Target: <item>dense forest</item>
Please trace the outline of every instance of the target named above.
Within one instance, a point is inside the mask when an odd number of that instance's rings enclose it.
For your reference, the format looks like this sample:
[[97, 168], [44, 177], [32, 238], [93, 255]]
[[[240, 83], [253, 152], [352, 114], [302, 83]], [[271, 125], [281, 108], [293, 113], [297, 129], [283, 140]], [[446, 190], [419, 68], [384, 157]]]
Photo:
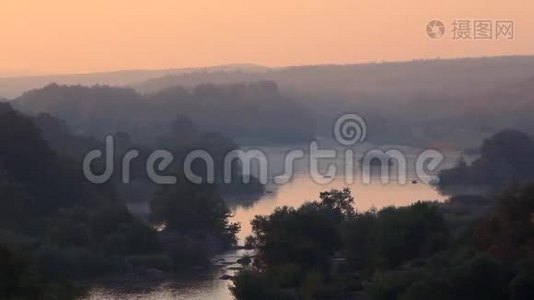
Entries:
[[[248, 183], [240, 162], [233, 162], [230, 183], [223, 182], [224, 157], [245, 143], [266, 145], [295, 144], [331, 136], [332, 122], [343, 112], [357, 112], [366, 118], [370, 143], [459, 150], [476, 158], [470, 161], [461, 157], [453, 168], [441, 171], [434, 187], [448, 199], [444, 201], [420, 201], [404, 207], [389, 207], [357, 211], [358, 190], [334, 189], [321, 192], [317, 199], [296, 207], [280, 206], [270, 214], [253, 217], [252, 232], [242, 246], [255, 254], [241, 259], [243, 265], [232, 278], [231, 292], [237, 300], [260, 299], [370, 299], [374, 300], [415, 299], [534, 299], [534, 145], [533, 98], [532, 57], [494, 58], [272, 69], [250, 66], [234, 69], [190, 70], [144, 81], [148, 75], [132, 74], [136, 82], [114, 82], [125, 86], [47, 84], [0, 103], [0, 299], [73, 299], [85, 294], [81, 281], [107, 277], [154, 278], [198, 272], [213, 267], [213, 255], [239, 247], [237, 236], [242, 224], [234, 223], [227, 198], [244, 195], [248, 202], [272, 192], [253, 176]], [[81, 163], [88, 151], [106, 148], [106, 136], [113, 137], [113, 167], [120, 171], [124, 155], [134, 148], [140, 157], [131, 161], [128, 184], [118, 171], [105, 184], [91, 184], [82, 173]], [[152, 152], [163, 149], [177, 157], [161, 174], [176, 176], [176, 184], [158, 185], [146, 173], [145, 163]], [[197, 148], [206, 151], [215, 159], [215, 182], [207, 182], [209, 166], [200, 162], [192, 164], [192, 170], [204, 180], [202, 184], [192, 183], [184, 173], [184, 156]], [[103, 159], [91, 165], [99, 171], [106, 167]], [[146, 204], [144, 211], [131, 208], [138, 203]]]
[[184, 272], [192, 268], [207, 268], [213, 254], [236, 245], [236, 234], [240, 226], [229, 221], [230, 212], [220, 196], [216, 185], [198, 185], [181, 178], [176, 185], [155, 188], [150, 204], [151, 210], [147, 221], [136, 217], [126, 208], [113, 181], [102, 185], [90, 184], [83, 176], [75, 158], [83, 147], [95, 143], [93, 139], [71, 135], [62, 122], [47, 115], [28, 117], [15, 110], [9, 104], [0, 104], [0, 263], [2, 267], [0, 271], [0, 297], [11, 299], [70, 299], [82, 292], [71, 283], [75, 280], [120, 274], [127, 275], [158, 274], [162, 272]]
[[[436, 60], [424, 60], [390, 63], [386, 62], [350, 65], [299, 66], [282, 68], [268, 68], [248, 65], [213, 68], [97, 74], [28, 78], [0, 78], [0, 95], [15, 100], [18, 108], [27, 113], [47, 112], [67, 121], [75, 132], [99, 133], [108, 125], [122, 131], [129, 129], [134, 139], [151, 139], [150, 129], [164, 130], [166, 121], [177, 113], [186, 114], [204, 130], [221, 132], [233, 138], [252, 138], [257, 142], [301, 142], [312, 136], [331, 136], [331, 127], [335, 119], [345, 112], [356, 112], [365, 117], [369, 129], [368, 140], [375, 143], [408, 144], [423, 147], [474, 148], [478, 141], [504, 128], [510, 128], [532, 132], [534, 125], [530, 117], [534, 110], [532, 95], [534, 60], [532, 56], [517, 56]], [[93, 88], [91, 92], [81, 87], [66, 88], [60, 85], [100, 85], [121, 86], [127, 89]], [[89, 125], [90, 116], [102, 118]], [[42, 87], [56, 81], [60, 86]], [[143, 126], [130, 120], [143, 120]], [[38, 90], [21, 96], [24, 92], [32, 89]], [[136, 119], [125, 119], [127, 115]], [[110, 115], [117, 117], [110, 120]]]
[[512, 182], [519, 184], [529, 182], [534, 180], [534, 141], [532, 137], [523, 132], [515, 130], [503, 130], [484, 140], [481, 146], [477, 151], [480, 155], [469, 165], [464, 158], [460, 158], [455, 167], [441, 172], [438, 185], [441, 191], [445, 194], [453, 194], [469, 188], [475, 191], [482, 192], [496, 192]]
[[[534, 292], [533, 238], [534, 190], [530, 158], [534, 150], [531, 137], [519, 131], [505, 130], [483, 141], [479, 151], [480, 157], [470, 164], [460, 161], [454, 169], [441, 171], [439, 187], [445, 190], [453, 183], [493, 187], [480, 195], [454, 195], [444, 202], [419, 202], [406, 207], [391, 207], [361, 212], [354, 209], [355, 200], [349, 189], [325, 191], [319, 195], [319, 200], [309, 202], [297, 208], [280, 207], [270, 215], [256, 217], [252, 222], [253, 234], [246, 239], [246, 247], [257, 250], [251, 265], [242, 269], [233, 279], [232, 292], [237, 299], [398, 299], [474, 299], [532, 299]], [[0, 108], [0, 213], [0, 262], [2, 266], [0, 292], [3, 298], [45, 298], [70, 299], [83, 295], [84, 291], [73, 280], [118, 274], [146, 276], [209, 267], [212, 254], [235, 246], [239, 224], [229, 222], [230, 213], [215, 185], [196, 185], [180, 177], [177, 184], [156, 188], [150, 202], [150, 216], [144, 220], [132, 215], [124, 205], [115, 183], [100, 185], [88, 184], [74, 165], [77, 157], [85, 150], [101, 143], [93, 138], [71, 134], [65, 122], [48, 115], [26, 116], [5, 103]], [[186, 116], [179, 116], [170, 124], [179, 139], [170, 138], [167, 142], [178, 141], [185, 143], [205, 142], [221, 146], [224, 136], [203, 133]], [[118, 133], [119, 149], [127, 149], [132, 146], [127, 133]], [[229, 148], [236, 148], [227, 137]]]
[[356, 200], [349, 189], [325, 191], [319, 195], [319, 200], [308, 202], [298, 208], [280, 207], [268, 216], [257, 216], [252, 222], [253, 234], [246, 239], [248, 247], [257, 249], [253, 264], [243, 270], [233, 279], [235, 286], [231, 288], [236, 299], [368, 299], [379, 300], [408, 299], [527, 299], [534, 298], [534, 179], [531, 162], [534, 152], [531, 137], [519, 131], [505, 130], [485, 140], [480, 149], [481, 156], [469, 165], [462, 159], [457, 167], [441, 171], [439, 188], [451, 193], [451, 185], [483, 187], [475, 193], [468, 189], [456, 189], [446, 202], [418, 202], [406, 207], [388, 207], [359, 212], [353, 209]]
[[173, 74], [131, 85], [141, 92], [153, 92], [168, 87], [178, 85], [189, 87], [206, 82], [217, 84], [230, 84], [238, 82], [254, 82], [260, 80], [271, 80], [278, 84], [282, 93], [296, 99], [313, 113], [316, 119], [316, 135], [330, 136], [332, 123], [339, 115], [349, 112], [356, 112], [365, 117], [369, 129], [368, 140], [377, 143], [391, 143], [462, 148], [476, 147], [478, 141], [504, 128], [511, 128], [532, 132], [534, 125], [529, 117], [533, 111], [533, 78], [534, 58], [530, 56], [422, 60], [402, 62], [382, 62], [348, 65], [295, 66], [285, 68], [235, 71], [221, 70], [206, 72], [192, 72]]
[[159, 145], [158, 135], [172, 134], [168, 125], [178, 114], [188, 116], [201, 130], [209, 132], [217, 131], [234, 138], [254, 138], [269, 142], [306, 141], [313, 137], [314, 132], [313, 119], [305, 107], [293, 100], [283, 96], [274, 82], [257, 82], [255, 83], [220, 86], [205, 84], [197, 86], [192, 89], [186, 89], [178, 86], [165, 89], [149, 95], [140, 95], [132, 89], [103, 86], [61, 86], [54, 84], [28, 92], [12, 101], [15, 107], [28, 114], [48, 113], [66, 121], [73, 132], [83, 135], [101, 137], [111, 132], [127, 132], [134, 142], [149, 145]]
[[418, 202], [407, 207], [392, 207], [362, 212], [352, 211], [353, 199], [349, 190], [337, 190], [321, 193], [320, 200], [307, 203], [298, 208], [281, 207], [269, 216], [257, 216], [253, 222], [253, 234], [246, 241], [258, 250], [253, 265], [239, 272], [233, 280], [232, 292], [236, 299], [371, 299], [375, 300], [412, 299], [532, 299], [534, 295], [534, 231], [532, 221], [534, 210], [534, 184], [510, 187], [494, 198], [459, 196], [451, 198], [444, 203]]
[[534, 0], [486, 1], [384, 1], [362, 0], [307, 1], [183, 0], [0, 0], [0, 300], [534, 300]]

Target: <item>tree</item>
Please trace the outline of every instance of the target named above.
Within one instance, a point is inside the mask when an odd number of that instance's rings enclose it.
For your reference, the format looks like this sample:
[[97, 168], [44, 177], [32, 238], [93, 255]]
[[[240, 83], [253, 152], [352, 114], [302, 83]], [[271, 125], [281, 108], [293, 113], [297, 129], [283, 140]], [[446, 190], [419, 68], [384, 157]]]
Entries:
[[190, 182], [182, 175], [175, 185], [167, 186], [160, 189], [150, 203], [151, 209], [151, 218], [152, 222], [165, 226], [166, 230], [175, 232], [185, 235], [195, 235], [203, 237], [212, 237], [219, 241], [224, 249], [236, 244], [236, 234], [239, 230], [239, 224], [229, 222], [232, 213], [226, 206], [223, 199], [217, 193], [214, 186], [206, 184], [195, 184]]

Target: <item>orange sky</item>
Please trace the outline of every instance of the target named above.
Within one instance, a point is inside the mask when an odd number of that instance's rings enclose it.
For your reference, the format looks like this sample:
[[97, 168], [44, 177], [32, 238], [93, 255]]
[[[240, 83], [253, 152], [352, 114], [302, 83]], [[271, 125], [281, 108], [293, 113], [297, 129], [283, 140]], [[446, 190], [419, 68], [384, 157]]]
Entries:
[[[131, 69], [153, 69], [215, 65], [234, 63], [254, 63], [273, 66], [330, 63], [406, 60], [421, 58], [534, 54], [534, 1], [530, 0], [453, 0], [439, 1], [393, 0], [389, 1], [371, 0], [203, 0], [0, 0], [0, 75], [85, 72]], [[432, 19], [443, 20], [449, 30], [453, 19], [467, 19], [514, 20], [515, 38], [511, 40], [486, 40], [457, 41], [451, 39], [450, 32], [438, 41], [427, 38], [424, 27]]]

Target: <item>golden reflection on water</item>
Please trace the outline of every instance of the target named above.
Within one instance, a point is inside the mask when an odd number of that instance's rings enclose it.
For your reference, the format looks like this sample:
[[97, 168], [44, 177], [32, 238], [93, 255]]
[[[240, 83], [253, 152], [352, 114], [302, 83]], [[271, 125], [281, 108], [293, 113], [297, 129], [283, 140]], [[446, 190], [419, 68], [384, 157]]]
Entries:
[[235, 275], [235, 268], [240, 265], [235, 261], [245, 255], [252, 255], [253, 251], [240, 249], [226, 252], [214, 258], [215, 266], [212, 270], [206, 270], [192, 276], [179, 278], [169, 278], [158, 281], [143, 280], [143, 278], [127, 279], [128, 280], [120, 279], [115, 282], [107, 281], [101, 285], [95, 284], [90, 290], [85, 300], [104, 300], [127, 299], [168, 300], [172, 299], [183, 300], [229, 300], [233, 298], [229, 289], [231, 281], [218, 279], [223, 275]]
[[[366, 211], [373, 207], [378, 209], [388, 206], [402, 206], [411, 204], [419, 200], [436, 200], [441, 201], [446, 198], [431, 186], [423, 183], [412, 184], [411, 181], [417, 177], [411, 172], [407, 172], [408, 184], [400, 184], [393, 175], [391, 182], [385, 184], [381, 183], [378, 176], [373, 178], [371, 184], [365, 184], [356, 176], [353, 183], [348, 185], [343, 177], [334, 177], [329, 184], [318, 184], [309, 177], [305, 163], [296, 166], [296, 173], [289, 182], [282, 185], [267, 186], [267, 192], [255, 200], [250, 197], [230, 199], [226, 199], [233, 212], [232, 222], [241, 222], [241, 230], [238, 236], [240, 243], [251, 233], [250, 221], [257, 215], [268, 215], [274, 211], [276, 207], [285, 206], [297, 207], [307, 201], [318, 200], [320, 192], [332, 189], [351, 188], [355, 201], [355, 208], [359, 211]], [[234, 271], [227, 265], [222, 265], [209, 271], [205, 271], [190, 278], [174, 279], [168, 279], [161, 282], [150, 284], [126, 283], [108, 284], [99, 287], [94, 286], [86, 299], [200, 299], [215, 299], [228, 300], [233, 298], [228, 288], [230, 282], [218, 279], [221, 275], [226, 274], [232, 275]], [[266, 149], [270, 154], [274, 153], [274, 157], [270, 156], [270, 163], [278, 166], [278, 172], [283, 164], [283, 157], [287, 149], [282, 147]], [[227, 263], [234, 262], [243, 255], [245, 250], [234, 250], [221, 255]], [[449, 158], [449, 165], [456, 160], [456, 154]], [[344, 164], [343, 156], [337, 162], [339, 166]], [[413, 157], [416, 151], [406, 152]]]
[[[135, 282], [111, 284], [108, 282], [106, 287], [93, 287], [87, 298], [92, 300], [111, 299], [151, 299], [155, 300], [172, 299], [188, 299], [203, 300], [207, 299], [228, 300], [233, 298], [228, 288], [230, 282], [217, 279], [224, 274], [234, 274], [227, 264], [190, 278], [170, 280], [152, 284]], [[331, 189], [347, 187], [345, 180], [341, 177], [334, 178], [331, 183], [324, 185], [317, 184], [306, 175], [299, 174], [286, 184], [274, 187], [266, 187], [271, 193], [267, 193], [251, 204], [244, 206], [233, 204], [233, 221], [241, 223], [242, 229], [238, 236], [241, 241], [252, 232], [250, 222], [256, 215], [267, 215], [273, 212], [276, 207], [287, 205], [288, 206], [297, 207], [306, 201], [317, 200], [320, 192]], [[424, 183], [411, 184], [410, 180], [404, 185], [394, 181], [387, 184], [382, 184], [376, 179], [370, 184], [364, 184], [357, 181], [349, 186], [355, 199], [355, 206], [357, 210], [364, 211], [374, 207], [378, 209], [392, 205], [399, 206], [408, 205], [419, 200], [441, 200], [445, 199], [432, 187]], [[228, 263], [233, 262], [245, 254], [242, 250], [228, 252], [220, 256]]]
[[340, 189], [344, 187], [348, 187], [352, 189], [352, 194], [355, 199], [355, 206], [358, 211], [366, 211], [373, 207], [379, 209], [388, 206], [405, 206], [420, 200], [432, 200], [442, 201], [445, 197], [439, 194], [437, 190], [431, 186], [423, 183], [412, 184], [410, 180], [405, 184], [401, 184], [395, 181], [383, 184], [376, 178], [369, 184], [365, 184], [356, 180], [352, 185], [347, 185], [344, 179], [341, 177], [334, 178], [331, 183], [325, 185], [317, 184], [306, 175], [302, 174], [293, 178], [293, 180], [272, 190], [272, 193], [266, 194], [253, 204], [248, 206], [236, 206], [233, 210], [233, 222], [241, 222], [241, 231], [238, 238], [243, 241], [245, 237], [251, 234], [251, 228], [250, 221], [257, 215], [267, 215], [273, 212], [276, 207], [285, 206], [297, 207], [307, 201], [318, 200], [320, 192], [332, 189]]

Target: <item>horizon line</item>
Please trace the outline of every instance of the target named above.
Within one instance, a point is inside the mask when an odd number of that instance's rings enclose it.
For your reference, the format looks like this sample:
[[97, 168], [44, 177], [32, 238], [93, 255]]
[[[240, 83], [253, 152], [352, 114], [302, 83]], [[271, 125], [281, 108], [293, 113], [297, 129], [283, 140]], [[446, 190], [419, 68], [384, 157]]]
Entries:
[[141, 68], [121, 69], [97, 71], [63, 72], [54, 73], [52, 72], [40, 74], [36, 74], [5, 76], [0, 76], [0, 80], [37, 78], [50, 77], [88, 76], [101, 75], [109, 75], [118, 73], [137, 72], [163, 72], [167, 71], [172, 72], [188, 72], [197, 72], [205, 69], [209, 69], [217, 71], [222, 71], [226, 68], [237, 70], [247, 68], [256, 68], [268, 70], [278, 70], [296, 68], [316, 67], [335, 66], [348, 66], [371, 65], [396, 64], [419, 62], [425, 62], [448, 61], [474, 59], [518, 58], [526, 58], [530, 57], [534, 58], [534, 54], [517, 54], [515, 55], [474, 56], [468, 56], [424, 58], [416, 58], [409, 60], [389, 60], [358, 62], [336, 63], [320, 63], [310, 64], [270, 66], [256, 63], [234, 63], [188, 67], [177, 67], [146, 69]]

